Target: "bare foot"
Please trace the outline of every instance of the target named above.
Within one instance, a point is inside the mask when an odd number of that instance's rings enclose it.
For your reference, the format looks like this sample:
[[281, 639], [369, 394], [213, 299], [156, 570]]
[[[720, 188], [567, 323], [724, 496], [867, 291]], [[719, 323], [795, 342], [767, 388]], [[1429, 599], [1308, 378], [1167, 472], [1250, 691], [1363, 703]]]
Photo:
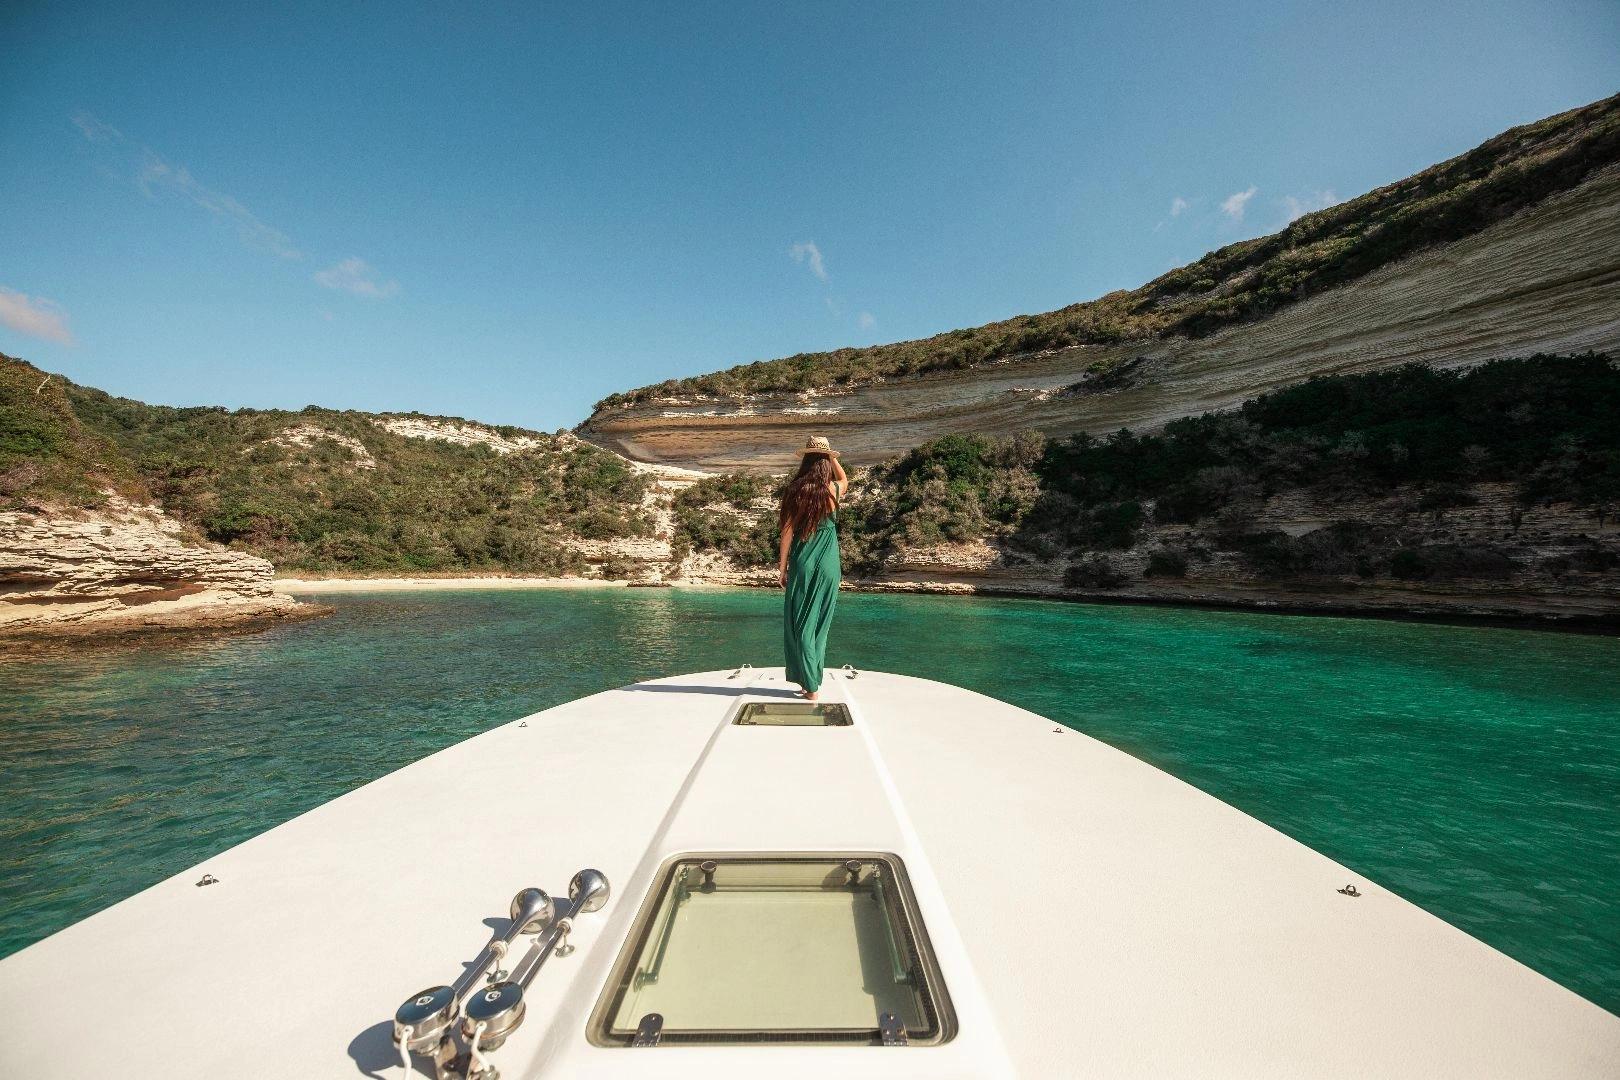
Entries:
[[802, 691], [801, 695], [808, 701], [814, 702], [818, 700], [818, 692], [812, 691]]

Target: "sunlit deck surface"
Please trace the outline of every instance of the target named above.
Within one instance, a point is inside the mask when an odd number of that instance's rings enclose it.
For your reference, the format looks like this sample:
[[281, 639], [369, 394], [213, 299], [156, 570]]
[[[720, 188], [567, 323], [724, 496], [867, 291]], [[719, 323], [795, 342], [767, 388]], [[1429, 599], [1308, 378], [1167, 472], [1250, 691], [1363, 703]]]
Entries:
[[[873, 672], [829, 674], [824, 698], [848, 706], [850, 725], [734, 724], [743, 703], [788, 700], [780, 668], [701, 673], [612, 690], [504, 725], [384, 777], [0, 961], [0, 1003], [17, 1032], [0, 1050], [0, 1074], [27, 1078], [400, 1076], [389, 1019], [407, 993], [454, 978], [504, 922], [512, 893], [531, 884], [558, 895], [581, 867], [602, 869], [614, 886], [606, 907], [575, 920], [572, 955], [551, 958], [529, 990], [527, 1020], [491, 1058], [503, 1077], [846, 1077], [1620, 1077], [1620, 1020], [1371, 882], [1194, 788], [1088, 737], [991, 698], [939, 683]], [[591, 1036], [599, 1021], [620, 1032], [655, 1006], [695, 1028], [788, 1026], [859, 1026], [882, 1005], [921, 1031], [933, 1006], [907, 994], [927, 967], [948, 1021], [938, 1038], [891, 1046], [789, 1040], [745, 1045], [674, 1040], [638, 1049]], [[888, 858], [904, 870], [914, 911], [861, 888], [879, 862], [856, 868], [845, 894], [834, 866], [782, 876], [687, 877], [680, 910], [660, 923], [659, 899], [678, 858], [762, 854]], [[835, 944], [793, 982], [791, 940], [798, 934]], [[771, 953], [760, 970], [733, 965], [731, 984], [707, 979], [739, 945]], [[927, 957], [908, 960], [897, 924], [918, 923]], [[657, 938], [645, 956], [634, 947], [644, 913]]]

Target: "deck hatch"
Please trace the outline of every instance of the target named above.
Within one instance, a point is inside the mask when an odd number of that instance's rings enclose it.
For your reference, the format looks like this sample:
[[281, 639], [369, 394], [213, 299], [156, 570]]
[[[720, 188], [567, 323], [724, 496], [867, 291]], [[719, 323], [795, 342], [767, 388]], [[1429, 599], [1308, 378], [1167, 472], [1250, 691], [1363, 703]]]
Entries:
[[847, 704], [832, 702], [757, 701], [745, 703], [738, 712], [734, 726], [815, 726], [832, 727], [853, 725]]
[[650, 1015], [661, 1017], [660, 1035], [653, 1045], [803, 1043], [911, 1047], [941, 1043], [954, 1035], [954, 1018], [901, 862], [896, 856], [865, 853], [826, 855], [681, 855], [667, 864], [645, 902], [590, 1021], [589, 1037], [598, 1046], [631, 1046]]

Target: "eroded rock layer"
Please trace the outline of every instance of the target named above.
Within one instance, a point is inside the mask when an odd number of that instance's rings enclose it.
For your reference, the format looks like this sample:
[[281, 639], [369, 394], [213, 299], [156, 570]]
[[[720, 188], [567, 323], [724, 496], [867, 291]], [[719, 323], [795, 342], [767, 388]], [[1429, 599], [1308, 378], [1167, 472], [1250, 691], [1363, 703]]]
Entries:
[[321, 613], [321, 608], [272, 592], [273, 567], [266, 560], [211, 544], [184, 542], [179, 524], [155, 508], [135, 506], [114, 497], [105, 508], [92, 511], [45, 508], [0, 513], [0, 637], [232, 626]]
[[582, 436], [638, 460], [702, 469], [770, 472], [788, 469], [808, 433], [828, 434], [854, 464], [874, 463], [946, 432], [1008, 433], [1032, 429], [1054, 434], [1155, 429], [1173, 419], [1233, 405], [1275, 388], [1321, 374], [1349, 374], [1415, 361], [1456, 368], [1503, 356], [1594, 350], [1620, 352], [1620, 170], [1611, 166], [1577, 187], [1464, 240], [1426, 251], [1337, 289], [1302, 301], [1266, 319], [1201, 338], [1066, 349], [963, 372], [893, 380], [848, 391], [762, 397], [741, 401], [659, 401], [598, 412], [579, 429]]

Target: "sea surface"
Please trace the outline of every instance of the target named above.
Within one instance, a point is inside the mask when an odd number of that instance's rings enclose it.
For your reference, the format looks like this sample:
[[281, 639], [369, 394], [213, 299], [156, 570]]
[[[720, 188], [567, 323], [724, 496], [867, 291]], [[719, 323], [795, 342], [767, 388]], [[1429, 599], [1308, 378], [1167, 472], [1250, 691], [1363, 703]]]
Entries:
[[[1611, 1010], [1620, 1012], [1620, 638], [1318, 617], [969, 598], [846, 594], [841, 597], [828, 662], [942, 679], [998, 696], [1108, 742], [1169, 771], [1336, 859]], [[272, 826], [431, 752], [524, 714], [639, 679], [721, 667], [780, 664], [780, 593], [756, 590], [604, 589], [375, 593], [330, 596], [336, 616], [250, 635], [110, 647], [62, 646], [0, 654], [0, 948], [5, 955]]]

